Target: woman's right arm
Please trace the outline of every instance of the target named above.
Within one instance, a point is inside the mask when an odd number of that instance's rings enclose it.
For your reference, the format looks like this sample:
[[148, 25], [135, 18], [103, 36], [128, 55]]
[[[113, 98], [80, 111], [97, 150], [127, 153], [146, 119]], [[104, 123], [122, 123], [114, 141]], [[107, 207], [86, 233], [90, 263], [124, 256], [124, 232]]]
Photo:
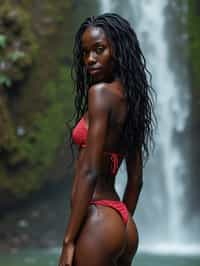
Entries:
[[83, 149], [80, 149], [80, 147], [76, 158], [74, 164], [74, 176], [72, 186], [70, 200], [70, 208], [72, 209], [73, 204], [74, 200], [74, 196], [76, 192], [78, 182], [79, 174], [78, 176], [77, 172], [79, 168], [80, 162], [83, 158], [83, 153], [84, 153]]
[[124, 194], [123, 199], [123, 201], [126, 205], [131, 215], [132, 216], [133, 216], [136, 208], [138, 199], [142, 188], [143, 182], [143, 169], [142, 156], [141, 149], [134, 154], [129, 154], [126, 156], [127, 176], [127, 183]]

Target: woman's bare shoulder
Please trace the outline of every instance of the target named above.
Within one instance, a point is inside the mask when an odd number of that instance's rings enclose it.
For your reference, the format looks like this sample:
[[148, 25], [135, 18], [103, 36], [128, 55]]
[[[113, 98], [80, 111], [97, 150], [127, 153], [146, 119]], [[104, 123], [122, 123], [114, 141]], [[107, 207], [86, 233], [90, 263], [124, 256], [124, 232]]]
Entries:
[[91, 86], [89, 90], [89, 96], [94, 97], [101, 97], [102, 100], [107, 102], [108, 101], [125, 100], [125, 96], [123, 86], [118, 81], [114, 81], [111, 83], [102, 82]]

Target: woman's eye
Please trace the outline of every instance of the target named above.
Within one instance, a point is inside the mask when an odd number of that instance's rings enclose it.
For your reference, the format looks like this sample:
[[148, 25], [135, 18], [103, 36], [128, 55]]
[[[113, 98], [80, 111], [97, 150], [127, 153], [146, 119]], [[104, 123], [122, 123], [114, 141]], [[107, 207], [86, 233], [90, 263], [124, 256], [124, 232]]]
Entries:
[[104, 50], [104, 48], [99, 46], [99, 47], [96, 48], [96, 52], [99, 54], [103, 52]]

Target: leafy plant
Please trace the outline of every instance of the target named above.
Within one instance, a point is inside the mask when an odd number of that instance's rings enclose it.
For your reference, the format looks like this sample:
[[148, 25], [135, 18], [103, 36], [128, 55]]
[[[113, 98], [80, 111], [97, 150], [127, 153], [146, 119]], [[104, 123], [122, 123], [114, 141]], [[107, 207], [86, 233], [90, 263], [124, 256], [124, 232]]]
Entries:
[[1, 34], [0, 35], [0, 46], [1, 48], [5, 48], [7, 41], [7, 37], [5, 35]]
[[0, 73], [0, 85], [5, 85], [6, 87], [10, 87], [12, 84], [12, 82], [10, 78], [4, 74]]
[[15, 62], [19, 59], [25, 57], [25, 53], [22, 51], [14, 51], [10, 53], [9, 53], [8, 57], [11, 61]]

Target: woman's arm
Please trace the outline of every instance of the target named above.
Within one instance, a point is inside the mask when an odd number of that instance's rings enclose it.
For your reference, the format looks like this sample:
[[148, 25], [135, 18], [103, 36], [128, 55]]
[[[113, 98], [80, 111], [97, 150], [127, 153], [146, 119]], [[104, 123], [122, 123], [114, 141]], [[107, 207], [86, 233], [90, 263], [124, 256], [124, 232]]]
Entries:
[[81, 224], [82, 224], [87, 213], [88, 206], [93, 194], [97, 178], [100, 173], [101, 165], [101, 161], [103, 156], [104, 146], [108, 125], [109, 110], [108, 97], [106, 97], [106, 89], [100, 85], [96, 85], [89, 88], [88, 101], [88, 117], [89, 123], [87, 139], [86, 148], [85, 148], [83, 157], [76, 172], [75, 180], [77, 177], [76, 188], [74, 192], [72, 203], [72, 208], [67, 227], [64, 239], [64, 243], [74, 242], [78, 234]]
[[141, 150], [139, 150], [134, 154], [129, 154], [126, 158], [127, 173], [128, 179], [125, 191], [123, 198], [123, 201], [126, 205], [132, 217], [133, 213], [134, 214], [139, 196], [140, 193], [142, 188], [143, 182], [143, 172], [142, 157]]

